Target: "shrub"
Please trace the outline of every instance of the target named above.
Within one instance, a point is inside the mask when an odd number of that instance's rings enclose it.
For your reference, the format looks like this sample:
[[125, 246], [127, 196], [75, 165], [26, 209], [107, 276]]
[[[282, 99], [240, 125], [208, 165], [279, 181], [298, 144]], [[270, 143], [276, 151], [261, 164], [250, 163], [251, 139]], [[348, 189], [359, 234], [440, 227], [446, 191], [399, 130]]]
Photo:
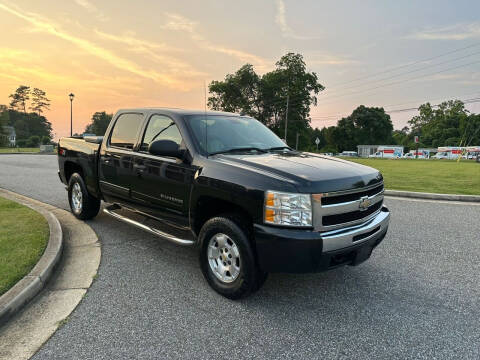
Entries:
[[38, 147], [40, 144], [40, 137], [35, 135], [29, 138], [26, 145], [28, 147]]

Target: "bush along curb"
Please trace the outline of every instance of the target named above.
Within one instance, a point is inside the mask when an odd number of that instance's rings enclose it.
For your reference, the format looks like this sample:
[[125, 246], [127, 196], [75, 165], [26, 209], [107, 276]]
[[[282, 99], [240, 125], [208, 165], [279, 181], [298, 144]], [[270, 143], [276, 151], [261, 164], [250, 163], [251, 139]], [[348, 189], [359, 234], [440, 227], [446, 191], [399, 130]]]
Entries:
[[387, 196], [398, 197], [416, 198], [420, 199], [439, 200], [453, 201], [464, 202], [480, 202], [480, 196], [474, 195], [445, 194], [418, 192], [401, 191], [393, 190], [385, 190], [384, 194]]
[[17, 312], [43, 289], [52, 274], [54, 268], [60, 260], [63, 246], [63, 235], [61, 226], [56, 216], [51, 212], [40, 206], [36, 201], [32, 201], [25, 197], [0, 188], [0, 196], [29, 207], [43, 215], [47, 221], [49, 226], [49, 238], [47, 246], [42, 256], [30, 273], [23, 278], [4, 294], [0, 298], [0, 325], [4, 324], [10, 318]]

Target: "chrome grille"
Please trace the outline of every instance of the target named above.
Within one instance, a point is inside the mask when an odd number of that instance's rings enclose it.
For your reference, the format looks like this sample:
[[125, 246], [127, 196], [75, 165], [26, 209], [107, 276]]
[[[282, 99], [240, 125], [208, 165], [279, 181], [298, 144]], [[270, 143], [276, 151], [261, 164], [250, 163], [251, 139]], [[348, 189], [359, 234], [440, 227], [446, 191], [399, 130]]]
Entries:
[[378, 183], [374, 185], [358, 189], [346, 191], [323, 194], [315, 194], [312, 196], [313, 200], [313, 224], [316, 231], [327, 231], [360, 224], [369, 220], [377, 215], [381, 209], [383, 202], [384, 194], [384, 187], [383, 183]]

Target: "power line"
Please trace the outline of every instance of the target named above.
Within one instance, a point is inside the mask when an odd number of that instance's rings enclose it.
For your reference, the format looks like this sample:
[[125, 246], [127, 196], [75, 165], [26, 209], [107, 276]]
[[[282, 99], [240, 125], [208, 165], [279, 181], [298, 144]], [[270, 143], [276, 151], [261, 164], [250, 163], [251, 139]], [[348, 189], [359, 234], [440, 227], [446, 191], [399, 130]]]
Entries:
[[[338, 116], [334, 115], [330, 115], [332, 118], [313, 117], [309, 118], [313, 121], [320, 122], [324, 122], [331, 121], [343, 117], [350, 116], [347, 114], [339, 114]], [[418, 111], [418, 107], [413, 107], [415, 108], [408, 108], [385, 111], [385, 113], [391, 114], [392, 113], [404, 112], [413, 111]], [[480, 97], [476, 98], [460, 100], [465, 104], [478, 103], [480, 102]], [[438, 107], [442, 104], [437, 104], [433, 105], [430, 106], [434, 107]]]
[[407, 67], [415, 65], [424, 62], [432, 60], [457, 52], [470, 48], [475, 47], [480, 45], [480, 43], [476, 43], [462, 48], [458, 48], [454, 50], [428, 58], [415, 61], [412, 63], [402, 65], [376, 73], [350, 80], [345, 82], [332, 85], [332, 87], [337, 87], [342, 86], [349, 83], [377, 76], [378, 75], [398, 70]]
[[[445, 98], [446, 97], [444, 97], [435, 98], [435, 99], [416, 101], [412, 101], [401, 103], [385, 105], [382, 107], [387, 108], [398, 106], [409, 105], [407, 104], [423, 103], [430, 102], [438, 100], [442, 100], [446, 101]], [[455, 97], [456, 98], [466, 97], [469, 96], [474, 95], [478, 95], [479, 93], [477, 90], [476, 92], [465, 94]]]
[[[453, 70], [475, 64], [480, 62], [480, 60], [479, 60], [472, 62], [453, 67], [438, 71], [430, 73], [425, 74], [420, 76], [401, 80], [385, 84], [370, 88], [341, 95], [338, 95], [330, 98], [329, 100], [335, 98], [340, 98], [342, 97], [354, 95], [358, 93], [363, 93], [381, 88], [398, 84], [410, 81], [415, 80], [429, 76], [434, 75], [448, 71]], [[321, 104], [328, 104], [335, 103], [335, 101], [333, 102], [318, 102]]]
[[[375, 80], [365, 82], [361, 84], [355, 85], [342, 89], [340, 90], [342, 91], [360, 87], [372, 83], [376, 83], [381, 81], [390, 80], [390, 79], [409, 74], [428, 69], [432, 67], [442, 65], [448, 63], [453, 62], [467, 58], [476, 55], [480, 54], [480, 52], [476, 52], [464, 56], [452, 59], [438, 63], [412, 70], [387, 77]], [[329, 100], [328, 94], [324, 100]]]

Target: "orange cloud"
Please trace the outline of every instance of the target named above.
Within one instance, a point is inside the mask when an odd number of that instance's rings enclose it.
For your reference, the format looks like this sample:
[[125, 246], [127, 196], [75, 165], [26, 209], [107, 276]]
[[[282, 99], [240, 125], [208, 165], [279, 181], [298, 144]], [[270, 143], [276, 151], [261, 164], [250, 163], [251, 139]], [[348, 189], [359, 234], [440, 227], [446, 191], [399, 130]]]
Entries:
[[187, 90], [191, 87], [185, 82], [183, 82], [168, 74], [158, 72], [154, 70], [145, 70], [135, 63], [127, 59], [120, 57], [111, 51], [85, 39], [72, 35], [62, 29], [57, 25], [46, 19], [41, 18], [39, 15], [31, 13], [0, 3], [0, 9], [5, 11], [17, 17], [26, 21], [35, 27], [36, 30], [44, 32], [69, 42], [86, 52], [99, 58], [107, 62], [118, 69], [129, 72], [154, 81], [178, 90]]

